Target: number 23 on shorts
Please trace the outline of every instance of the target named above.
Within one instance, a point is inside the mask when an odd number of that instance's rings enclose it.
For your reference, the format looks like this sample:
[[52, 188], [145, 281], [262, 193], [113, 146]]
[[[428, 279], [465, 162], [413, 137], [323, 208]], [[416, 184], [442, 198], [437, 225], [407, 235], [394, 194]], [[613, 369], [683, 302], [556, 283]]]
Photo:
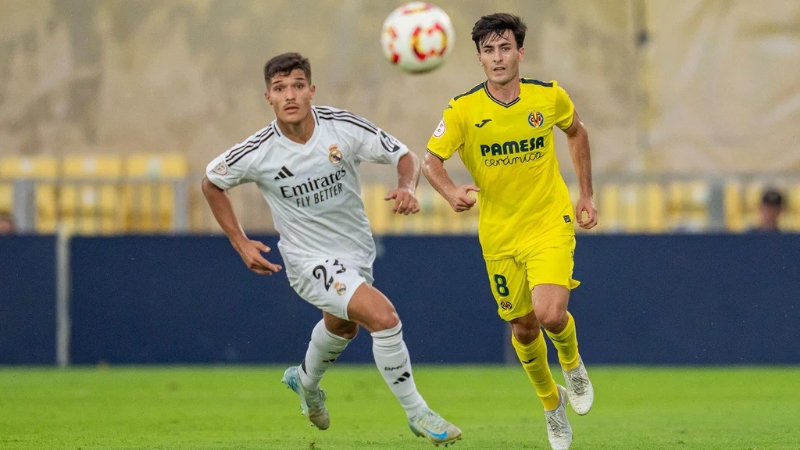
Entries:
[[316, 265], [312, 270], [312, 274], [317, 280], [321, 280], [326, 291], [329, 291], [331, 287], [334, 283], [334, 279], [333, 275], [346, 272], [346, 268], [335, 258], [331, 264], [331, 259], [325, 261], [325, 264]]

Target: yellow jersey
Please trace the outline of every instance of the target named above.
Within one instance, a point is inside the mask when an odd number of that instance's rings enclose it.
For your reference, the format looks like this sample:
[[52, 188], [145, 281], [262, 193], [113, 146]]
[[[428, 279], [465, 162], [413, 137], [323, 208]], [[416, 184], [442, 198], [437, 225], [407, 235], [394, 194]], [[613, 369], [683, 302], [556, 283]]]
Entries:
[[518, 255], [543, 236], [553, 234], [574, 234], [574, 214], [567, 187], [561, 175], [555, 152], [553, 126], [565, 130], [573, 124], [574, 105], [565, 90], [554, 81], [544, 82], [532, 79], [520, 78], [520, 97], [506, 104], [492, 97], [485, 82], [451, 100], [443, 113], [443, 118], [428, 143], [428, 151], [442, 160], [448, 159], [457, 151], [480, 191], [478, 192], [479, 216], [479, 238], [485, 259], [500, 259]]

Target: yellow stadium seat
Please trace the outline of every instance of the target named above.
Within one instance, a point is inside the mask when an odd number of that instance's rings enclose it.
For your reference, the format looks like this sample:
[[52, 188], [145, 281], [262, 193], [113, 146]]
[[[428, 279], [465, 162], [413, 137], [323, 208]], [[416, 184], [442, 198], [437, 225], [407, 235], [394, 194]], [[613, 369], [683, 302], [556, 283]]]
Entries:
[[800, 206], [800, 201], [797, 197], [800, 192], [800, 185], [787, 184], [781, 189], [784, 194], [784, 211], [780, 220], [781, 229], [788, 231], [797, 231], [800, 224], [800, 210], [798, 210], [798, 206]]
[[175, 207], [175, 198], [174, 181], [184, 179], [188, 172], [188, 162], [185, 156], [180, 154], [136, 154], [128, 157], [125, 162], [125, 179], [123, 191], [123, 202], [125, 206], [125, 228], [130, 231], [162, 231], [169, 230], [172, 226]]
[[667, 189], [668, 196], [667, 205], [669, 227], [673, 230], [690, 231], [698, 231], [704, 229], [708, 223], [708, 206], [710, 191], [708, 183], [702, 180], [695, 180], [691, 181], [677, 181], [670, 183]]
[[620, 197], [623, 214], [621, 217], [624, 231], [629, 232], [641, 232], [645, 223], [642, 219], [641, 214], [646, 211], [642, 206], [643, 201], [645, 197], [635, 184], [626, 184], [621, 185], [621, 195]]
[[758, 222], [759, 207], [765, 186], [762, 182], [751, 182], [744, 187], [743, 198], [743, 210], [744, 224], [743, 229], [749, 229], [755, 227]]
[[62, 222], [73, 232], [84, 233], [111, 233], [120, 231], [122, 212], [119, 190], [123, 164], [121, 157], [108, 155], [90, 155], [86, 156], [66, 156], [62, 162], [62, 182], [59, 198], [59, 209]]
[[784, 213], [783, 224], [786, 230], [797, 232], [800, 231], [800, 184], [795, 184], [787, 189], [788, 194], [787, 205]]
[[655, 183], [651, 183], [646, 186], [646, 196], [644, 197], [646, 202], [644, 209], [646, 211], [647, 221], [646, 231], [652, 233], [659, 233], [664, 231], [666, 227], [666, 201], [662, 187]]
[[616, 232], [621, 231], [622, 226], [621, 221], [619, 185], [612, 183], [604, 183], [598, 190], [599, 194], [596, 205], [602, 215], [598, 225], [598, 231]]
[[8, 213], [12, 212], [13, 208], [13, 188], [11, 183], [0, 182], [0, 213]]
[[375, 234], [385, 234], [390, 231], [390, 210], [382, 207], [384, 202], [385, 193], [383, 191], [383, 185], [371, 183], [362, 185], [362, 196], [365, 208], [365, 212]]
[[54, 231], [56, 227], [56, 186], [55, 181], [58, 174], [58, 162], [55, 157], [47, 156], [36, 156], [32, 157], [20, 156], [5, 156], [0, 159], [0, 176], [5, 182], [0, 183], [0, 211], [9, 212], [13, 211], [13, 189], [12, 180], [17, 179], [29, 179], [38, 180], [35, 188], [36, 230], [43, 233], [49, 233]]
[[726, 229], [739, 232], [745, 229], [744, 211], [743, 202], [742, 187], [740, 183], [736, 182], [727, 182], [724, 187], [723, 206], [724, 210], [725, 224]]
[[138, 177], [151, 179], [174, 178], [181, 178], [187, 175], [188, 171], [188, 162], [185, 156], [181, 154], [135, 154], [128, 157], [125, 162], [125, 175], [128, 177]]

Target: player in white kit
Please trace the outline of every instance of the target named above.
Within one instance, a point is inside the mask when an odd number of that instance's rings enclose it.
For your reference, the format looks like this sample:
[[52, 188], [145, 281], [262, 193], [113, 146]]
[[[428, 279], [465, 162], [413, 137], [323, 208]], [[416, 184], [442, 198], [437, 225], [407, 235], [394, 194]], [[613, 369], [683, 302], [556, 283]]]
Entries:
[[302, 364], [286, 370], [283, 381], [300, 396], [303, 413], [321, 430], [329, 428], [329, 415], [325, 405], [326, 393], [319, 386], [322, 376], [355, 336], [360, 325], [372, 334], [374, 360], [385, 381], [406, 411], [412, 431], [436, 444], [449, 444], [461, 438], [461, 431], [429, 408], [415, 386], [408, 350], [403, 340], [401, 322], [391, 302], [373, 286], [372, 267], [375, 257], [375, 246], [360, 194], [359, 165], [364, 161], [397, 166], [398, 188], [387, 193], [386, 200], [394, 200], [393, 211], [405, 215], [419, 212], [419, 206], [414, 194], [420, 170], [417, 158], [406, 146], [364, 118], [343, 110], [310, 106], [316, 88], [311, 83], [310, 61], [296, 53], [287, 53], [272, 58], [263, 68], [267, 86], [266, 99], [274, 109], [276, 120], [246, 140], [214, 159], [208, 166], [202, 189], [216, 219], [248, 267], [256, 273], [270, 275], [283, 268], [264, 259], [262, 253], [271, 251], [264, 244], [247, 238], [238, 221], [226, 191], [240, 184], [253, 182], [258, 185], [273, 214], [274, 224], [280, 235], [279, 247], [290, 284], [302, 298], [322, 310], [324, 318], [315, 326]]

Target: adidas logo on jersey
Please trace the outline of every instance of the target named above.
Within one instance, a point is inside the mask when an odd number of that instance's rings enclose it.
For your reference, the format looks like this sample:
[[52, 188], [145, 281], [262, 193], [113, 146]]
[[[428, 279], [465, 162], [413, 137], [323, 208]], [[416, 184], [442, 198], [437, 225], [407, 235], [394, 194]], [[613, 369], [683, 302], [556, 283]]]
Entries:
[[280, 171], [279, 171], [277, 176], [274, 179], [276, 180], [283, 179], [294, 176], [294, 175], [287, 167], [283, 166], [282, 167]]

